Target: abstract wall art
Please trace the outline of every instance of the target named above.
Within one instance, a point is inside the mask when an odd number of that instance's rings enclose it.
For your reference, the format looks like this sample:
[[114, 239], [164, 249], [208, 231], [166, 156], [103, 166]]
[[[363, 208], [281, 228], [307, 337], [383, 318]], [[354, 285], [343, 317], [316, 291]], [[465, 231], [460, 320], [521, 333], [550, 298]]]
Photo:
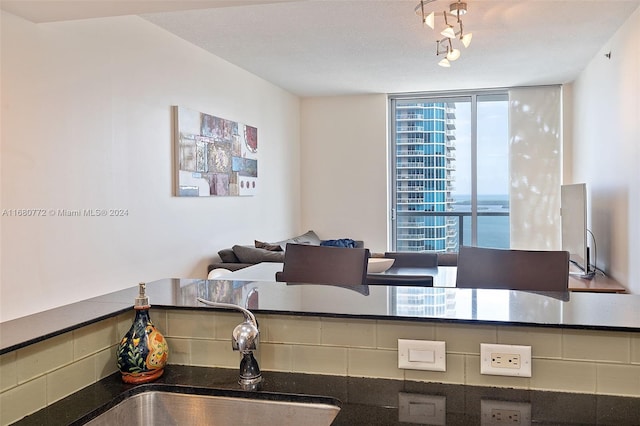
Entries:
[[213, 196], [247, 196], [256, 195], [258, 188], [258, 128], [179, 106], [173, 106], [174, 118], [175, 140], [176, 196], [204, 197]]

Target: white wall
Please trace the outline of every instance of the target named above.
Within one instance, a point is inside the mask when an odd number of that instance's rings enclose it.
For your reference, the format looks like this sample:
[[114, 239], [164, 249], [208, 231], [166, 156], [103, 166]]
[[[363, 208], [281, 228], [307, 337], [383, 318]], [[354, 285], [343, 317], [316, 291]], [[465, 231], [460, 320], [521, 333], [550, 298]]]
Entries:
[[321, 238], [351, 238], [364, 240], [366, 247], [375, 252], [384, 252], [387, 248], [387, 205], [388, 187], [387, 134], [387, 96], [383, 94], [370, 95], [302, 99], [301, 104], [301, 186], [302, 228], [315, 230]]
[[[588, 217], [589, 225], [596, 239], [598, 266], [623, 283], [634, 293], [640, 293], [640, 270], [637, 263], [640, 257], [640, 119], [640, 8], [635, 12], [593, 59], [575, 82], [572, 89], [574, 110], [573, 119], [573, 175], [570, 180], [574, 182], [586, 182], [590, 207]], [[604, 57], [607, 52], [611, 52], [611, 58]]]
[[[206, 266], [219, 249], [237, 243], [253, 243], [253, 239], [276, 240], [287, 238], [300, 231], [299, 167], [300, 99], [134, 16], [63, 22], [37, 25], [3, 12], [1, 24], [2, 50], [1, 209], [128, 209], [127, 217], [17, 217], [3, 214], [0, 230], [2, 239], [0, 292], [2, 321], [163, 277], [206, 277]], [[180, 105], [258, 127], [260, 194], [254, 197], [173, 198], [172, 105]]]

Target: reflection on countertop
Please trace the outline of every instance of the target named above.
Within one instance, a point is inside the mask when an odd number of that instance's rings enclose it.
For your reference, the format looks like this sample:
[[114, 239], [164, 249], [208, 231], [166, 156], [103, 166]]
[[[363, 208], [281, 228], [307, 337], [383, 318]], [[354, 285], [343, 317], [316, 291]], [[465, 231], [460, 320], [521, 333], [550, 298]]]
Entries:
[[[492, 410], [517, 410], [522, 417], [520, 424], [591, 424], [623, 426], [636, 424], [640, 416], [640, 405], [635, 398], [470, 386], [383, 379], [357, 378], [295, 373], [265, 372], [265, 382], [262, 392], [331, 397], [340, 400], [341, 409], [332, 425], [377, 425], [426, 424], [474, 425], [490, 424]], [[67, 425], [106, 404], [134, 386], [122, 383], [117, 373], [106, 378], [19, 421], [15, 425]], [[235, 370], [227, 369], [170, 365], [162, 378], [150, 385], [199, 387], [221, 389], [237, 389]]]
[[[465, 289], [433, 287], [393, 287], [389, 286], [345, 287], [322, 285], [289, 284], [271, 281], [175, 279], [163, 279], [147, 283], [147, 292], [153, 306], [180, 309], [211, 309], [197, 302], [197, 296], [210, 300], [248, 306], [257, 312], [291, 315], [306, 315], [431, 322], [463, 322], [626, 331], [640, 331], [640, 296], [628, 294], [579, 293], [545, 294], [505, 290]], [[129, 310], [136, 295], [137, 286], [126, 289], [0, 324], [0, 353], [4, 353]]]

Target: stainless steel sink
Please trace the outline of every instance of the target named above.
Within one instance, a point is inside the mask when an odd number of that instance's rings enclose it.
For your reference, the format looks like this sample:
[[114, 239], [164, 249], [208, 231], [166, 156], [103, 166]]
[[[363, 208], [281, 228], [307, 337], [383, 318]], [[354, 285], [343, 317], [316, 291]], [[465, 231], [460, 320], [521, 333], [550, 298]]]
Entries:
[[122, 425], [132, 426], [151, 425], [212, 425], [216, 426], [259, 425], [285, 425], [325, 426], [330, 425], [340, 410], [337, 401], [324, 397], [309, 397], [298, 395], [268, 394], [261, 393], [247, 394], [252, 397], [230, 396], [230, 391], [222, 391], [217, 395], [154, 390], [141, 392], [128, 397], [86, 423], [88, 425], [103, 425], [107, 426]]

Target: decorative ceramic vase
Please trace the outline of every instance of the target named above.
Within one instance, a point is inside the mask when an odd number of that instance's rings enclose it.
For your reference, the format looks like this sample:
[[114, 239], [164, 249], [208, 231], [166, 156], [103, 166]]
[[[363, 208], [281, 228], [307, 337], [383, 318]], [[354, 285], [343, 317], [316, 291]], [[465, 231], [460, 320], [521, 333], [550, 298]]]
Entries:
[[150, 319], [149, 312], [150, 305], [145, 294], [145, 283], [139, 283], [139, 295], [134, 306], [136, 313], [134, 321], [130, 329], [122, 339], [117, 351], [117, 365], [122, 375], [122, 380], [127, 383], [144, 383], [152, 381], [162, 376], [168, 356], [168, 346], [164, 337], [156, 328]]

